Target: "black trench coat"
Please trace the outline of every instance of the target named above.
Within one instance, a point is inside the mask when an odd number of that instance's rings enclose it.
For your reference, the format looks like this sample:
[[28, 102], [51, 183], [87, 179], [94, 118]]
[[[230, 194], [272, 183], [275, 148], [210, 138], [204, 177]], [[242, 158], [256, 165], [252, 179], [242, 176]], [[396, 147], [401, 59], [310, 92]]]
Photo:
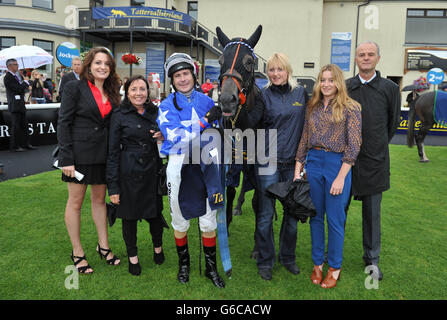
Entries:
[[109, 195], [120, 194], [120, 204], [117, 208], [117, 218], [133, 220], [153, 218], [161, 215], [162, 207], [162, 197], [157, 193], [158, 179], [158, 174], [161, 164], [156, 141], [152, 137], [150, 130], [156, 129], [157, 108], [147, 109], [142, 116], [138, 113], [135, 107], [124, 103], [112, 113], [109, 138], [109, 150], [107, 162], [107, 183]]
[[371, 82], [364, 85], [361, 82], [358, 75], [347, 80], [347, 88], [350, 96], [361, 104], [362, 111], [362, 143], [360, 151], [355, 164], [352, 170], [352, 194], [356, 197], [376, 194], [390, 189], [390, 169], [389, 150], [388, 145], [396, 131], [399, 124], [400, 115], [401, 99], [399, 88], [395, 83], [390, 80], [381, 77], [379, 71], [376, 71], [377, 75]]

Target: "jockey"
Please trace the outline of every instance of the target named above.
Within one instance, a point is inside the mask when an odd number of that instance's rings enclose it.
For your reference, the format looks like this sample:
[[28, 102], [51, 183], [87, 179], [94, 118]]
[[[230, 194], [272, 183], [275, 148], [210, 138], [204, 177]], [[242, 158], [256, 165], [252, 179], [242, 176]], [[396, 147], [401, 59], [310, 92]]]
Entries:
[[[186, 214], [182, 208], [191, 208], [195, 204], [187, 203], [182, 207], [182, 201], [186, 199], [182, 194], [182, 178], [189, 179], [182, 168], [186, 167], [190, 168], [195, 165], [187, 163], [186, 155], [190, 144], [193, 139], [199, 136], [204, 129], [212, 127], [212, 123], [221, 117], [221, 109], [214, 106], [213, 100], [204, 94], [198, 92], [193, 88], [196, 81], [196, 74], [194, 62], [189, 55], [182, 53], [173, 53], [167, 60], [164, 67], [166, 74], [170, 77], [174, 91], [160, 104], [157, 122], [165, 139], [161, 148], [161, 153], [169, 156], [168, 166], [166, 171], [169, 201], [176, 245], [179, 259], [179, 271], [177, 277], [181, 283], [189, 282], [190, 260], [188, 248], [187, 233], [190, 223], [191, 215]], [[220, 288], [224, 288], [224, 282], [217, 272], [216, 257], [216, 231], [217, 226], [216, 211], [211, 208], [207, 197], [205, 206], [203, 212], [198, 212], [194, 217], [199, 217], [199, 221], [206, 263], [205, 275], [212, 281], [214, 285]], [[191, 198], [186, 197], [187, 201], [192, 202]]]

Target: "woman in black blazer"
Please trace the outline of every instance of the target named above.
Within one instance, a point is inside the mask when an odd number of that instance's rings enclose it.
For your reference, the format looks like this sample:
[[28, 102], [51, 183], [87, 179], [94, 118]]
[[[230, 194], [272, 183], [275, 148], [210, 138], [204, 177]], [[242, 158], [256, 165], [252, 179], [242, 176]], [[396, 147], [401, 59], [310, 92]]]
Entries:
[[[96, 250], [103, 259], [104, 257], [109, 265], [118, 265], [121, 261], [111, 252], [108, 241], [107, 218], [105, 201], [106, 187], [106, 163], [108, 144], [108, 129], [111, 110], [120, 104], [119, 83], [115, 61], [107, 49], [102, 47], [97, 47], [91, 49], [84, 60], [79, 81], [71, 81], [66, 84], [59, 112], [57, 135], [59, 148], [58, 161], [62, 171], [62, 180], [68, 183], [68, 198], [65, 213], [65, 221], [73, 249], [71, 257], [79, 273], [93, 273], [92, 269], [87, 262], [80, 239], [80, 219], [81, 209], [87, 187], [91, 184], [91, 198], [92, 216], [95, 223], [98, 235], [98, 244]], [[85, 177], [79, 181], [75, 178], [75, 171], [82, 173]]]
[[150, 224], [150, 232], [152, 237], [154, 262], [161, 265], [165, 260], [162, 248], [163, 227], [169, 228], [162, 215], [162, 196], [158, 192], [159, 178], [158, 174], [162, 165], [157, 146], [157, 138], [162, 140], [163, 138], [157, 124], [158, 109], [151, 101], [149, 97], [149, 84], [143, 76], [137, 75], [130, 78], [124, 85], [124, 99], [119, 108], [115, 109], [111, 117], [109, 140], [109, 151], [106, 171], [108, 191], [111, 202], [117, 205], [117, 217], [122, 219], [122, 231], [127, 250], [129, 263], [129, 272], [134, 275], [140, 275], [141, 268], [137, 254], [137, 221], [144, 219]]

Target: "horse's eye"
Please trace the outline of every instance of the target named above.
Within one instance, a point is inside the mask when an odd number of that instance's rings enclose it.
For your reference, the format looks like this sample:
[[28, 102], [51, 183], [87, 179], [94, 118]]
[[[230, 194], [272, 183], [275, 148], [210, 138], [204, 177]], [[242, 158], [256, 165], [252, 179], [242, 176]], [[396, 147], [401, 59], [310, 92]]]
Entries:
[[249, 72], [252, 72], [254, 68], [254, 60], [252, 56], [248, 55], [246, 55], [243, 59], [242, 63], [243, 63], [244, 68]]
[[225, 56], [221, 55], [218, 60], [219, 64], [222, 66], [224, 62], [224, 57]]

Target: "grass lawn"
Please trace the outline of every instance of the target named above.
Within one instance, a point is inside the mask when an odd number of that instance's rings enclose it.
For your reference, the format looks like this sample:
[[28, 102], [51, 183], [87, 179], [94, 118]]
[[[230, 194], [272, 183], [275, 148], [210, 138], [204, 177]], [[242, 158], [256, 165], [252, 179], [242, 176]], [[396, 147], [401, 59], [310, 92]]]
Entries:
[[[54, 171], [0, 183], [0, 300], [31, 299], [162, 299], [190, 300], [225, 299], [231, 300], [348, 299], [372, 300], [383, 299], [397, 300], [418, 299], [447, 299], [447, 287], [444, 282], [447, 277], [447, 147], [425, 147], [431, 163], [419, 163], [416, 149], [398, 145], [391, 145], [391, 189], [384, 193], [382, 204], [382, 249], [380, 266], [385, 276], [376, 289], [367, 289], [364, 282], [372, 284], [364, 273], [361, 224], [361, 202], [353, 201], [347, 219], [342, 276], [335, 289], [325, 290], [312, 284], [310, 278], [312, 267], [309, 223], [298, 225], [297, 262], [302, 272], [295, 277], [279, 264], [274, 267], [272, 281], [264, 281], [257, 274], [256, 262], [249, 257], [253, 245], [254, 215], [249, 201], [245, 202], [242, 216], [234, 217], [229, 240], [233, 271], [231, 279], [225, 277], [218, 257], [218, 267], [226, 283], [226, 288], [218, 291], [204, 275], [199, 275], [199, 245], [197, 219], [192, 221], [188, 237], [191, 257], [191, 270], [190, 281], [187, 285], [177, 282], [178, 259], [176, 254], [172, 227], [164, 233], [165, 264], [156, 266], [152, 258], [152, 247], [146, 221], [139, 223], [139, 255], [143, 273], [139, 278], [128, 274], [126, 252], [119, 219], [109, 231], [111, 248], [123, 260], [119, 267], [108, 266], [95, 251], [97, 241], [96, 232], [90, 213], [90, 197], [86, 197], [83, 208], [81, 238], [88, 261], [95, 271], [93, 275], [80, 275], [77, 289], [67, 289], [65, 285], [72, 273], [65, 273], [66, 268], [72, 265], [70, 258], [71, 247], [64, 223], [64, 211], [67, 195], [66, 186], [60, 179], [60, 172]], [[277, 205], [279, 219], [274, 224], [277, 246], [282, 210], [279, 201]], [[170, 222], [169, 208], [165, 197], [164, 217]]]

